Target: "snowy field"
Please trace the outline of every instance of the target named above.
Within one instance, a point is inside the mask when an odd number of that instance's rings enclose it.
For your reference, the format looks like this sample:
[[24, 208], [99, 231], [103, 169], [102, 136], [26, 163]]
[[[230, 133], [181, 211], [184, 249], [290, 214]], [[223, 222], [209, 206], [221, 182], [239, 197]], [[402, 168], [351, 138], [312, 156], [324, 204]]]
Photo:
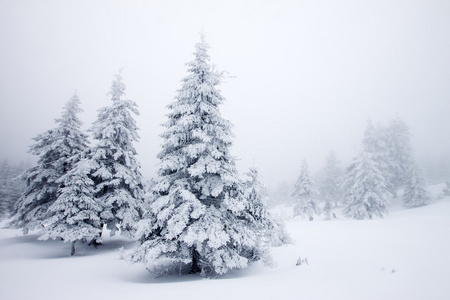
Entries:
[[[341, 217], [331, 221], [323, 221], [318, 217], [312, 222], [297, 218], [288, 218], [286, 223], [294, 244], [271, 249], [275, 267], [268, 267], [259, 263], [244, 271], [235, 271], [217, 279], [203, 279], [193, 276], [153, 278], [143, 265], [132, 265], [120, 259], [120, 247], [131, 248], [133, 243], [117, 237], [111, 238], [105, 237], [103, 245], [96, 249], [82, 245], [77, 246], [77, 256], [69, 257], [70, 244], [59, 241], [37, 241], [37, 235], [22, 236], [19, 230], [0, 230], [0, 299], [182, 299], [450, 299], [450, 197], [439, 197], [442, 185], [431, 187], [437, 199], [429, 206], [413, 209], [403, 209], [399, 203], [391, 203], [391, 213], [387, 218], [362, 221], [347, 220]], [[278, 207], [274, 210], [289, 217], [290, 207]], [[299, 256], [308, 260], [308, 265], [295, 266]]]

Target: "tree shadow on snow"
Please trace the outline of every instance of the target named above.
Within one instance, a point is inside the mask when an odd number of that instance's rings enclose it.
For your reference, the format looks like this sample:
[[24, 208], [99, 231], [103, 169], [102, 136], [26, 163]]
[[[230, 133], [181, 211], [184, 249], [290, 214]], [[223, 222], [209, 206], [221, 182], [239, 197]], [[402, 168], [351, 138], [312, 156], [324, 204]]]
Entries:
[[132, 274], [121, 276], [123, 281], [139, 284], [166, 284], [186, 282], [192, 282], [199, 281], [204, 279], [197, 274], [177, 275], [167, 275], [156, 277], [151, 273], [147, 270], [141, 266], [138, 266], [142, 268], [141, 270], [133, 272]]
[[132, 270], [128, 272], [122, 272], [120, 276], [122, 280], [127, 282], [141, 284], [168, 284], [172, 283], [195, 282], [205, 280], [233, 280], [242, 278], [249, 277], [257, 276], [261, 274], [261, 269], [266, 267], [261, 263], [257, 263], [252, 265], [247, 269], [241, 270], [232, 270], [225, 274], [226, 275], [218, 276], [202, 277], [198, 274], [184, 274], [180, 275], [176, 274], [170, 274], [157, 277], [146, 269], [143, 264], [132, 265]]
[[29, 235], [24, 235], [0, 239], [0, 245], [3, 249], [10, 248], [9, 251], [3, 251], [3, 259], [13, 258], [36, 259], [54, 259], [83, 257], [103, 254], [111, 252], [117, 252], [118, 254], [121, 248], [127, 249], [135, 245], [135, 241], [120, 238], [108, 239], [96, 247], [78, 241], [76, 244], [76, 250], [75, 255], [71, 256], [71, 243], [60, 240], [50, 240], [42, 241], [38, 240], [40, 234], [27, 234]]
[[39, 235], [35, 234], [29, 234], [27, 235], [19, 235], [11, 237], [4, 238], [0, 239], [0, 246], [5, 246], [9, 245], [20, 244], [31, 243], [37, 241]]

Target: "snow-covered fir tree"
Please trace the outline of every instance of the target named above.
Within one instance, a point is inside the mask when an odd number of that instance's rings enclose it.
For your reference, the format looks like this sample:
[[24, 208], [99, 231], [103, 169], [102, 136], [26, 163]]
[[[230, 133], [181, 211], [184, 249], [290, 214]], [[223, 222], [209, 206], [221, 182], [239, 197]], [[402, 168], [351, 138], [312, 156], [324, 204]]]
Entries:
[[25, 167], [22, 165], [17, 165], [13, 164], [6, 159], [0, 163], [0, 218], [5, 217], [9, 217], [13, 213], [15, 205], [24, 190], [25, 186], [25, 182], [21, 178], [20, 174], [25, 171]]
[[354, 162], [349, 169], [344, 184], [344, 214], [348, 217], [359, 220], [366, 219], [370, 219], [375, 216], [382, 217], [388, 214], [387, 206], [389, 194], [386, 188], [384, 175], [380, 171], [377, 161], [374, 159], [372, 154], [362, 151], [356, 158]]
[[363, 147], [364, 147], [366, 152], [372, 153], [380, 163], [381, 168], [386, 169], [388, 164], [387, 160], [389, 160], [389, 151], [387, 139], [387, 128], [381, 124], [373, 125], [372, 121], [369, 121], [365, 130], [364, 136], [362, 140]]
[[312, 222], [314, 215], [320, 215], [320, 208], [317, 201], [317, 192], [313, 183], [310, 176], [307, 164], [305, 160], [302, 161], [301, 169], [300, 174], [296, 183], [294, 189], [292, 196], [295, 202], [294, 209], [294, 216], [300, 215], [301, 216], [307, 216]]
[[334, 203], [334, 206], [337, 206], [341, 198], [342, 194], [341, 190], [342, 184], [342, 172], [338, 165], [340, 165], [333, 151], [328, 156], [326, 160], [326, 164], [323, 171], [323, 177], [320, 183], [320, 193], [321, 199], [330, 204], [330, 210], [331, 208], [331, 203]]
[[61, 118], [56, 119], [57, 127], [42, 134], [39, 134], [35, 139], [35, 144], [30, 147], [30, 152], [35, 155], [40, 156], [37, 165], [27, 170], [23, 176], [26, 181], [26, 189], [19, 200], [16, 206], [15, 220], [11, 224], [15, 227], [23, 228], [24, 233], [37, 228], [42, 228], [41, 222], [50, 216], [51, 212], [49, 208], [55, 201], [58, 195], [58, 191], [64, 184], [59, 180], [66, 172], [72, 169], [72, 164], [71, 157], [80, 153], [87, 148], [87, 135], [80, 129], [82, 124], [77, 115], [83, 110], [79, 107], [80, 101], [76, 92], [69, 101], [65, 104]]
[[94, 183], [89, 175], [94, 166], [90, 159], [85, 158], [85, 154], [73, 155], [71, 159], [75, 166], [58, 180], [63, 186], [59, 191], [59, 195], [55, 202], [48, 208], [51, 213], [51, 217], [43, 221], [44, 228], [39, 239], [42, 240], [62, 238], [65, 242], [72, 242], [71, 256], [75, 254], [75, 243], [78, 241], [91, 241], [99, 236], [101, 232], [100, 214], [103, 208], [94, 196]]
[[384, 138], [386, 143], [388, 157], [388, 161], [386, 173], [386, 177], [388, 181], [388, 188], [393, 195], [395, 196], [398, 189], [405, 184], [406, 180], [408, 180], [405, 176], [409, 167], [409, 163], [412, 158], [412, 152], [409, 129], [405, 123], [400, 118], [392, 119], [385, 130], [385, 134]]
[[392, 165], [389, 152], [388, 145], [387, 141], [388, 137], [387, 131], [385, 127], [379, 124], [378, 123], [376, 127], [371, 121], [369, 121], [365, 130], [364, 135], [362, 142], [363, 151], [367, 153], [371, 153], [373, 158], [378, 164], [378, 168], [385, 178], [385, 182], [386, 186], [392, 194], [395, 190], [389, 183], [392, 179], [392, 175], [390, 175], [390, 166]]
[[11, 169], [9, 161], [5, 159], [1, 162], [0, 167], [0, 220], [8, 215], [8, 196], [10, 191], [9, 184]]
[[325, 214], [325, 220], [330, 220], [331, 218], [332, 210], [331, 212], [332, 208], [331, 202], [326, 200], [324, 205], [323, 212], [324, 216]]
[[211, 64], [207, 51], [209, 47], [202, 34], [200, 42], [196, 44], [193, 61], [188, 64], [188, 75], [182, 80], [182, 86], [175, 99], [169, 106], [168, 120], [164, 125], [165, 131], [162, 135], [164, 142], [158, 156], [161, 161], [157, 180], [145, 218], [140, 224], [139, 239], [140, 245], [127, 256], [132, 262], [144, 262], [150, 271], [160, 275], [173, 272], [180, 273], [199, 273], [204, 276], [223, 274], [232, 269], [243, 269], [251, 262], [261, 258], [261, 240], [254, 228], [254, 218], [249, 211], [238, 176], [234, 160], [229, 151], [232, 141], [231, 124], [220, 116], [219, 106], [224, 100], [217, 87], [223, 78], [222, 73], [216, 71]]
[[102, 207], [100, 217], [102, 225], [106, 225], [113, 236], [119, 228], [121, 233], [131, 238], [134, 234], [136, 229], [136, 224], [140, 219], [142, 215], [143, 193], [144, 189], [142, 176], [140, 172], [140, 165], [136, 157], [137, 153], [132, 143], [139, 141], [138, 128], [132, 114], [139, 115], [136, 102], [123, 99], [126, 87], [122, 81], [122, 77], [119, 72], [113, 81], [110, 92], [112, 104], [99, 110], [97, 119], [90, 130], [96, 143], [92, 148], [90, 156], [91, 162], [91, 175], [95, 185], [95, 196]]
[[343, 197], [345, 206], [344, 209], [344, 214], [348, 217], [355, 219], [370, 219], [375, 216], [382, 217], [388, 214], [387, 208], [389, 193], [386, 186], [386, 180], [382, 163], [384, 162], [376, 145], [377, 133], [370, 122], [367, 127], [363, 141], [363, 149], [348, 170], [344, 184], [344, 193]]
[[263, 237], [266, 241], [264, 244], [275, 246], [280, 246], [290, 242], [290, 238], [286, 231], [284, 223], [279, 219], [272, 215], [267, 209], [266, 204], [268, 201], [268, 194], [266, 189], [260, 180], [259, 171], [255, 168], [251, 168], [245, 175], [243, 182], [244, 192], [244, 196], [247, 201], [247, 209], [255, 220], [254, 224], [255, 228], [259, 235]]
[[417, 207], [427, 205], [431, 202], [431, 195], [426, 189], [424, 180], [421, 174], [420, 170], [413, 160], [410, 160], [409, 164], [407, 169], [405, 178], [406, 180], [404, 188], [403, 201], [406, 207]]

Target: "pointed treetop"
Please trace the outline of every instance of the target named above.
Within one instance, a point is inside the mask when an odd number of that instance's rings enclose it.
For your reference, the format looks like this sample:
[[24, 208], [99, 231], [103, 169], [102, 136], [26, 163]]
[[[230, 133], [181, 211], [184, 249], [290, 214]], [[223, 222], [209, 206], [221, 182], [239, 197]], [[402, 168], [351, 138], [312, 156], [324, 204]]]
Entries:
[[302, 165], [301, 166], [302, 170], [306, 173], [308, 172], [308, 166], [306, 160], [307, 159], [303, 159], [302, 161]]
[[204, 70], [205, 70], [209, 71], [210, 67], [209, 65], [210, 57], [208, 53], [209, 45], [206, 41], [206, 39], [204, 33], [200, 33], [200, 42], [196, 43], [195, 48], [195, 52], [193, 53], [195, 58], [194, 60], [186, 64], [192, 68], [190, 70], [195, 72], [195, 69]]
[[83, 112], [83, 110], [79, 107], [81, 103], [81, 102], [77, 94], [77, 91], [75, 91], [71, 99], [65, 103], [61, 117], [61, 118], [56, 119], [55, 121], [60, 124], [63, 128], [77, 126], [75, 127], [80, 127], [84, 124], [78, 119], [77, 114]]
[[116, 75], [115, 74], [115, 79], [113, 80], [110, 92], [107, 94], [112, 96], [112, 102], [119, 101], [121, 98], [125, 93], [126, 86], [125, 85], [122, 81], [123, 78], [121, 74], [122, 72], [122, 67]]

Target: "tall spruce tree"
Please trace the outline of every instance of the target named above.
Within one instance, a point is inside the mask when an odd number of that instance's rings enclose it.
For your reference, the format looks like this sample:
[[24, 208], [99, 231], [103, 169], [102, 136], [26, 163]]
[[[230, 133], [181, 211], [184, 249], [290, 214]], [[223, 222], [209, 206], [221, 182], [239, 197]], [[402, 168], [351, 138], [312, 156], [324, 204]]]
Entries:
[[30, 147], [30, 152], [35, 155], [39, 155], [37, 166], [31, 168], [26, 171], [23, 176], [26, 181], [26, 189], [19, 200], [16, 206], [16, 214], [11, 226], [23, 228], [24, 233], [37, 228], [42, 228], [42, 221], [51, 215], [49, 208], [55, 201], [58, 196], [58, 190], [65, 185], [59, 180], [65, 173], [72, 169], [72, 164], [71, 157], [80, 153], [87, 148], [87, 135], [80, 129], [82, 124], [77, 115], [83, 110], [79, 107], [80, 101], [76, 92], [69, 101], [65, 104], [61, 118], [56, 119], [57, 127], [42, 134], [33, 139], [37, 142]]
[[219, 106], [224, 100], [217, 87], [224, 76], [215, 70], [211, 64], [207, 51], [209, 47], [202, 34], [200, 42], [196, 44], [193, 61], [188, 64], [188, 75], [182, 80], [182, 86], [175, 99], [169, 106], [168, 120], [164, 125], [165, 131], [162, 135], [164, 142], [158, 156], [161, 161], [156, 185], [150, 198], [149, 209], [140, 227], [139, 237], [140, 245], [127, 256], [132, 262], [145, 262], [148, 270], [159, 275], [174, 272], [200, 273], [205, 276], [225, 273], [231, 269], [241, 269], [247, 267], [249, 263], [259, 259], [261, 254], [260, 239], [254, 228], [254, 217], [247, 209], [247, 205], [236, 169], [234, 160], [229, 151], [232, 141], [231, 124], [220, 116]]
[[140, 165], [136, 157], [137, 153], [132, 143], [139, 141], [138, 128], [132, 114], [139, 115], [136, 102], [123, 99], [126, 87], [119, 72], [113, 81], [110, 92], [112, 105], [101, 109], [90, 131], [97, 142], [91, 150], [91, 176], [94, 182], [95, 190], [94, 196], [102, 206], [102, 211], [100, 215], [101, 224], [106, 225], [113, 236], [119, 228], [122, 234], [129, 237], [134, 235], [136, 228], [136, 224], [142, 216], [143, 193], [144, 189], [143, 180], [140, 170]]
[[377, 132], [370, 122], [366, 129], [363, 141], [363, 146], [362, 150], [348, 170], [344, 184], [344, 214], [348, 217], [355, 219], [370, 219], [375, 216], [382, 217], [388, 214], [387, 208], [389, 193], [386, 187], [386, 180], [382, 163], [384, 162], [378, 149], [377, 142]]
[[314, 215], [320, 215], [320, 208], [317, 202], [317, 192], [313, 183], [310, 176], [307, 164], [305, 160], [303, 160], [299, 177], [295, 185], [294, 191], [292, 195], [294, 199], [295, 203], [294, 210], [294, 215], [308, 216], [312, 222]]

